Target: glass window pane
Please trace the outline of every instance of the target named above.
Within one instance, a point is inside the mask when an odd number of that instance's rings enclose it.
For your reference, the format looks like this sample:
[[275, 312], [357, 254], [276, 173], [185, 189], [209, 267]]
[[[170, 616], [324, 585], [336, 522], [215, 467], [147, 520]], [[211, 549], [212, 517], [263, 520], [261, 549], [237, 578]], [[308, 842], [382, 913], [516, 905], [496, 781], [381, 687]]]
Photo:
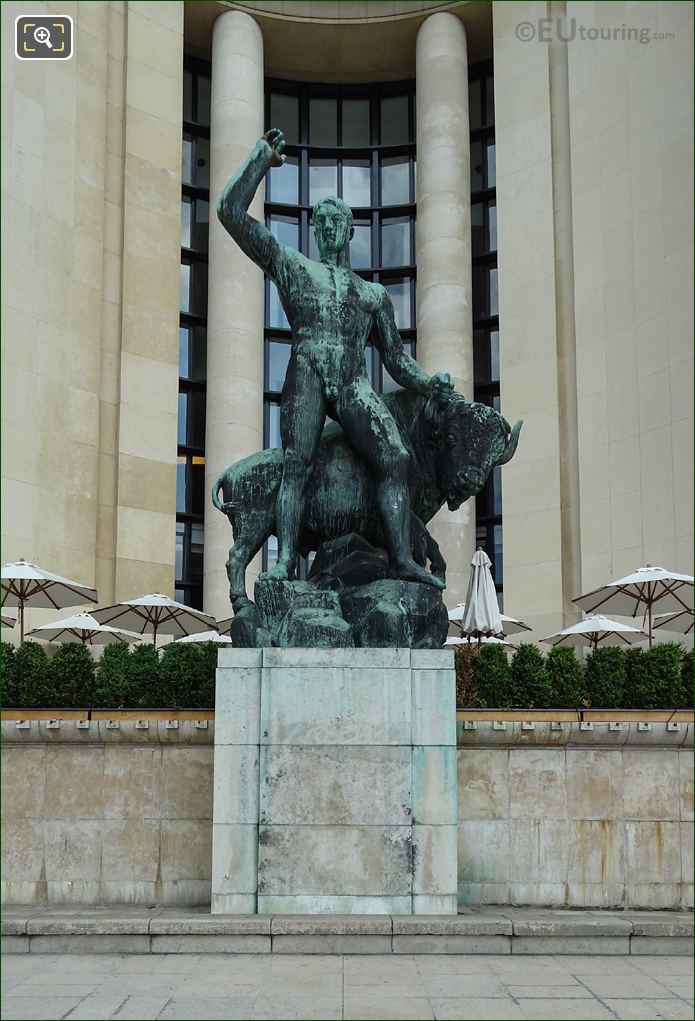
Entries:
[[342, 198], [352, 207], [358, 207], [371, 206], [371, 172], [369, 160], [364, 161], [345, 161], [343, 165], [343, 189]]
[[487, 125], [494, 124], [494, 80], [492, 76], [488, 76], [485, 81], [485, 120]]
[[496, 185], [496, 150], [494, 141], [486, 144], [486, 188], [494, 188]]
[[188, 441], [189, 445], [201, 448], [205, 447], [205, 395], [203, 392], [193, 391], [188, 396], [188, 410], [189, 414], [188, 433]]
[[397, 145], [409, 142], [408, 105], [408, 96], [381, 98], [381, 145]]
[[270, 569], [276, 563], [278, 554], [278, 542], [276, 536], [272, 536], [267, 540], [266, 547], [266, 559], [267, 569]]
[[193, 201], [188, 196], [183, 196], [181, 204], [181, 247], [192, 248], [192, 223]]
[[186, 445], [187, 437], [188, 405], [187, 393], [179, 393], [178, 398], [177, 440], [178, 445]]
[[289, 96], [278, 94], [271, 94], [270, 105], [270, 122], [267, 128], [277, 128], [283, 131], [286, 141], [291, 144], [299, 144], [298, 100], [296, 96]]
[[494, 467], [492, 474], [493, 506], [493, 513], [496, 515], [502, 515], [502, 484], [501, 467]]
[[350, 258], [352, 267], [355, 269], [367, 268], [371, 266], [371, 231], [369, 226], [356, 223], [354, 226], [354, 235], [350, 245]]
[[370, 125], [369, 100], [344, 100], [342, 104], [342, 146], [368, 146], [370, 142]]
[[267, 176], [267, 185], [268, 197], [270, 201], [287, 204], [298, 204], [298, 187], [299, 179], [297, 158], [288, 156], [285, 164], [281, 167], [272, 169]]
[[281, 304], [279, 293], [276, 286], [272, 281], [268, 281], [269, 291], [269, 304], [268, 325], [274, 328], [289, 329], [289, 324], [283, 308]]
[[484, 219], [484, 208], [482, 203], [473, 203], [471, 207], [471, 234], [472, 252], [473, 256], [479, 255], [485, 253], [486, 249], [486, 245]]
[[196, 251], [206, 252], [208, 248], [209, 224], [209, 204], [206, 200], [200, 199], [196, 199], [193, 205], [194, 221], [192, 227], [192, 245]]
[[312, 146], [337, 146], [337, 102], [333, 99], [316, 99], [310, 99], [309, 106], [309, 141]]
[[204, 513], [205, 495], [205, 457], [193, 457], [190, 470], [191, 500], [191, 514], [201, 515]]
[[196, 139], [195, 150], [195, 165], [193, 169], [193, 174], [194, 178], [193, 183], [197, 186], [203, 188], [209, 188], [210, 178], [210, 139], [200, 137]]
[[479, 78], [469, 82], [469, 124], [471, 129], [475, 129], [481, 127], [482, 120], [481, 111], [481, 83]]
[[320, 255], [316, 241], [313, 226], [310, 225], [309, 234], [309, 258], [316, 260], [320, 260]]
[[483, 167], [482, 142], [473, 142], [470, 147], [470, 164], [471, 186], [471, 191], [476, 192], [483, 189]]
[[189, 337], [189, 378], [198, 381], [202, 381], [206, 379], [206, 349], [207, 339], [206, 328], [203, 326], [195, 326], [192, 330]]
[[[176, 509], [177, 513], [186, 513], [186, 456], [179, 456], [177, 460], [176, 497]], [[177, 573], [176, 578], [182, 577], [182, 573]], [[179, 527], [177, 523], [177, 540]]]
[[183, 92], [183, 120], [193, 120], [193, 74], [189, 71], [184, 71]]
[[409, 167], [408, 157], [394, 157], [381, 160], [381, 205], [404, 204], [410, 202]]
[[268, 422], [266, 448], [281, 447], [280, 430], [280, 405], [272, 403], [268, 405]]
[[503, 581], [503, 552], [502, 529], [502, 525], [494, 525], [494, 543], [493, 574], [496, 585], [501, 585]]
[[334, 160], [311, 160], [309, 168], [309, 201], [312, 206], [320, 199], [326, 196], [337, 194], [337, 166]]
[[197, 75], [197, 89], [196, 118], [197, 122], [203, 125], [210, 126], [210, 120], [211, 81], [209, 77], [202, 75]]
[[489, 303], [488, 314], [492, 316], [498, 315], [498, 277], [497, 268], [495, 267], [489, 269]]
[[373, 349], [371, 345], [367, 345], [365, 348], [365, 368], [367, 376], [372, 384], [373, 385], [374, 378], [373, 367]]
[[202, 581], [203, 573], [204, 532], [202, 523], [193, 522], [191, 526], [190, 569], [190, 576], [192, 581], [199, 583]]
[[500, 364], [499, 341], [499, 331], [491, 331], [489, 344], [490, 352], [490, 377], [492, 381], [499, 381], [500, 377]]
[[411, 287], [411, 280], [406, 278], [403, 278], [383, 283], [393, 305], [396, 325], [400, 329], [407, 329], [411, 327], [411, 305], [410, 301]]
[[191, 268], [190, 264], [181, 263], [180, 268], [180, 310], [184, 312], [190, 311], [190, 296], [191, 274]]
[[182, 141], [182, 181], [186, 184], [193, 184], [193, 138], [188, 135], [184, 135]]
[[270, 341], [268, 344], [268, 378], [266, 382], [266, 389], [273, 392], [281, 392], [284, 384], [287, 369], [292, 349], [290, 344], [286, 344]]
[[408, 216], [389, 219], [384, 219], [381, 231], [381, 265], [385, 267], [409, 265], [411, 261], [410, 248], [410, 220]]
[[274, 215], [269, 218], [269, 229], [279, 243], [294, 249], [299, 249], [299, 226], [297, 218]]
[[497, 251], [497, 227], [496, 204], [494, 201], [488, 204], [488, 251]]
[[175, 555], [175, 579], [180, 581], [183, 577], [184, 551], [184, 544], [185, 524], [182, 522], [176, 522]]
[[490, 382], [490, 358], [488, 337], [487, 332], [483, 329], [478, 330], [474, 330], [473, 338], [474, 346], [474, 384], [484, 384]]
[[485, 267], [478, 265], [473, 265], [472, 270], [473, 313], [474, 319], [482, 318], [487, 314], [486, 309], [486, 293], [485, 286], [486, 282]]
[[188, 378], [189, 366], [189, 329], [186, 327], [179, 327], [179, 377]]

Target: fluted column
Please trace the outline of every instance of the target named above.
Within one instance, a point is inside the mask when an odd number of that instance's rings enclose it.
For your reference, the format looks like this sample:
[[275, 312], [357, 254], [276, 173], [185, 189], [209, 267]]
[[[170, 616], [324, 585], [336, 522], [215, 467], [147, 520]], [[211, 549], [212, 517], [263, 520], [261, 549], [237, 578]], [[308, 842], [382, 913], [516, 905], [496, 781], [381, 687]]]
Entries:
[[[231, 615], [225, 564], [232, 541], [232, 530], [226, 518], [211, 505], [209, 494], [214, 480], [226, 466], [263, 448], [263, 275], [226, 233], [216, 217], [215, 204], [226, 181], [238, 168], [264, 131], [264, 78], [263, 39], [261, 29], [252, 17], [240, 11], [227, 11], [216, 19], [213, 30], [211, 118], [211, 171], [207, 357], [206, 482], [204, 573], [204, 610], [220, 618]], [[261, 186], [249, 210], [250, 214], [263, 221], [263, 191]], [[261, 564], [258, 556], [246, 574], [251, 589]]]
[[[442, 11], [425, 19], [418, 32], [416, 44], [417, 169], [417, 358], [427, 372], [450, 371], [457, 390], [473, 398], [472, 287], [470, 207], [470, 159], [468, 93], [468, 67], [465, 28], [455, 15]], [[448, 566], [445, 600], [450, 607], [465, 597], [470, 562], [475, 546], [475, 500], [469, 500], [454, 514], [443, 508], [432, 522], [431, 531], [440, 544]]]

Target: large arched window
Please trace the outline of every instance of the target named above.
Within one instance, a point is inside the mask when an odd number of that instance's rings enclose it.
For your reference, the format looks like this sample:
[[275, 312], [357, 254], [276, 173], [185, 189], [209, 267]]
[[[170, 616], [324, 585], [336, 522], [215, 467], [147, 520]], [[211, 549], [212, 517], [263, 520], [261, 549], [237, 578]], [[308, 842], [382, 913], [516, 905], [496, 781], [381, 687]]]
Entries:
[[[279, 240], [313, 258], [318, 258], [311, 222], [311, 209], [322, 196], [333, 194], [343, 198], [353, 209], [355, 232], [350, 251], [352, 268], [364, 279], [381, 282], [391, 295], [397, 324], [407, 351], [415, 355], [415, 173], [414, 84], [410, 82], [373, 86], [335, 86], [311, 85], [269, 79], [266, 88], [266, 127], [282, 128], [287, 142], [285, 166], [270, 171], [266, 180], [265, 224]], [[264, 440], [267, 447], [279, 446], [280, 398], [291, 347], [291, 334], [274, 284], [266, 278], [265, 317], [265, 413]], [[384, 392], [397, 387], [381, 363], [377, 350], [366, 348], [366, 369], [376, 391]], [[276, 539], [270, 539], [264, 554], [265, 565], [273, 564], [276, 554]]]

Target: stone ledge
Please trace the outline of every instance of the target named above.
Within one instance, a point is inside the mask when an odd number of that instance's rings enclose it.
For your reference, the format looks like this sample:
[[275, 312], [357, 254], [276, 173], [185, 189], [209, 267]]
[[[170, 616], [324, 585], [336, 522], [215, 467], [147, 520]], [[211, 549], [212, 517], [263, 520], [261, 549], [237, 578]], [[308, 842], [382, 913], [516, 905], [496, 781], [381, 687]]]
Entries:
[[178, 953], [389, 954], [522, 954], [691, 955], [693, 951], [693, 916], [685, 912], [637, 912], [573, 911], [501, 908], [497, 912], [468, 910], [457, 916], [338, 915], [208, 915], [208, 909], [95, 909], [72, 910], [65, 908], [24, 909], [5, 908], [2, 919], [2, 945], [4, 953]]

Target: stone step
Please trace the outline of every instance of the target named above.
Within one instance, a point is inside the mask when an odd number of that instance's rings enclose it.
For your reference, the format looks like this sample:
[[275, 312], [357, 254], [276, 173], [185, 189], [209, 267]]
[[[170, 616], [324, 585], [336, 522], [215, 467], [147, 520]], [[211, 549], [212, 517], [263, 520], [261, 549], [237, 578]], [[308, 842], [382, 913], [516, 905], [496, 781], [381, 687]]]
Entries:
[[524, 954], [689, 955], [693, 953], [693, 914], [688, 912], [630, 911], [623, 912], [543, 910], [535, 908], [501, 908], [497, 911], [468, 909], [456, 916], [331, 915], [210, 915], [208, 907], [198, 909], [92, 908], [42, 908], [4, 908], [1, 924], [3, 953], [268, 953], [303, 954]]

